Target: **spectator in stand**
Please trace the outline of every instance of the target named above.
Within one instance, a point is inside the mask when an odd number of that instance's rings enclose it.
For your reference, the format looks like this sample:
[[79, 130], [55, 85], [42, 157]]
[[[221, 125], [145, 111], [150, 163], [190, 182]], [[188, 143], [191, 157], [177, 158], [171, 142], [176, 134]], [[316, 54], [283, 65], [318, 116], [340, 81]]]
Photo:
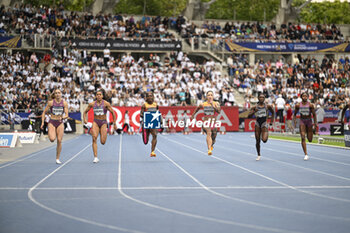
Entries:
[[277, 117], [275, 118], [279, 118], [279, 122], [282, 123], [284, 123], [284, 116], [283, 116], [285, 105], [285, 101], [282, 97], [282, 94], [279, 94], [277, 99], [276, 100], [277, 113]]
[[317, 123], [319, 124], [323, 123], [325, 115], [325, 112], [321, 105], [318, 104], [316, 109], [316, 113]]
[[293, 111], [291, 106], [289, 105], [291, 104], [286, 104], [286, 108], [285, 106], [286, 112], [286, 132], [288, 132], [294, 134], [294, 129], [292, 121], [293, 119]]

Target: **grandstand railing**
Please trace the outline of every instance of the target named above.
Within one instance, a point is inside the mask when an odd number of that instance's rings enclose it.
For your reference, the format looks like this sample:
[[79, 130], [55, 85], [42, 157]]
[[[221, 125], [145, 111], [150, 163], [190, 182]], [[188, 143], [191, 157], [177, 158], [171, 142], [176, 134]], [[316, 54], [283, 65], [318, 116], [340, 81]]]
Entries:
[[8, 115], [7, 111], [3, 110], [0, 110], [0, 119], [1, 117], [0, 121], [0, 125], [7, 125], [9, 124], [4, 122], [8, 122]]
[[224, 41], [216, 40], [212, 38], [197, 38], [193, 37], [189, 39], [185, 39], [184, 43], [182, 44], [186, 43], [190, 45], [192, 53], [193, 52], [207, 52], [212, 54], [213, 55], [222, 62], [225, 61], [225, 53], [229, 53], [230, 52], [226, 50], [224, 45]]
[[53, 37], [54, 36], [50, 35], [34, 34], [34, 48], [52, 48], [53, 42]]

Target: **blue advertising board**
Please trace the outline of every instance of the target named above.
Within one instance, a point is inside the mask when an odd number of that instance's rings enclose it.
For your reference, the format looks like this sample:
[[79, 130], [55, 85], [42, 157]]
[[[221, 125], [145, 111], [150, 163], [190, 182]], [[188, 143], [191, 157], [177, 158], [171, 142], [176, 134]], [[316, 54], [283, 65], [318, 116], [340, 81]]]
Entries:
[[350, 147], [350, 130], [345, 130], [344, 133], [345, 146], [348, 147]]
[[21, 36], [4, 36], [6, 37], [0, 36], [0, 47], [19, 48], [21, 47]]
[[350, 43], [289, 43], [267, 42], [232, 42], [226, 39], [225, 46], [226, 50], [233, 52], [238, 51], [257, 52], [261, 51], [272, 52], [316, 52], [314, 51], [323, 52], [350, 52]]
[[143, 127], [146, 129], [160, 129], [161, 127], [161, 114], [158, 110], [157, 112], [144, 112], [144, 123]]
[[12, 146], [10, 145], [13, 144], [14, 136], [14, 134], [0, 134], [0, 148], [8, 147]]

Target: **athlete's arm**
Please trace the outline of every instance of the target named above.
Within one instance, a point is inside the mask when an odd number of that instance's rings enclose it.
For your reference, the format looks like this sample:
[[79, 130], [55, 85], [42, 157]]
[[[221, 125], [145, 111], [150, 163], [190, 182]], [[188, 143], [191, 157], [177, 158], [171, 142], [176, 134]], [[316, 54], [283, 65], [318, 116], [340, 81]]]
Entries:
[[267, 105], [268, 110], [271, 112], [271, 119], [270, 124], [273, 124], [274, 122], [275, 117], [275, 113], [273, 107], [271, 105]]
[[116, 115], [112, 107], [111, 108], [111, 104], [109, 102], [105, 101], [105, 105], [108, 111], [111, 112], [111, 113], [113, 117], [113, 123], [115, 130], [117, 130], [116, 117]]
[[89, 111], [92, 107], [93, 109], [93, 104], [95, 102], [90, 103], [84, 111], [83, 114], [83, 118], [84, 124], [87, 124], [88, 122], [86, 115]]
[[143, 120], [143, 118], [145, 110], [145, 104], [143, 104], [141, 108], [140, 117], [140, 124], [142, 124]]
[[296, 116], [299, 111], [299, 104], [296, 104], [295, 106], [295, 110], [293, 116], [293, 120], [295, 126], [296, 124]]
[[316, 128], [317, 125], [317, 119], [314, 105], [312, 104], [310, 104], [310, 109], [313, 116], [314, 121], [313, 124]]
[[257, 111], [257, 109], [255, 105], [254, 107], [252, 107], [249, 111], [248, 118], [252, 117]]
[[63, 119], [61, 120], [66, 119], [69, 117], [68, 110], [68, 104], [65, 100], [64, 102], [64, 112], [65, 116], [61, 118]]
[[[161, 113], [159, 110], [159, 105], [157, 103], [156, 109]], [[161, 120], [161, 126], [163, 121], [162, 119], [162, 115], [160, 116]]]
[[344, 117], [347, 109], [350, 108], [350, 104], [346, 105], [343, 109], [340, 122], [343, 123], [344, 123]]
[[195, 110], [191, 116], [191, 120], [193, 120], [196, 113], [202, 108], [203, 108], [203, 106], [201, 103]]
[[42, 120], [41, 129], [43, 129], [45, 118], [46, 113], [48, 110], [52, 105], [53, 101], [49, 101], [44, 110], [43, 111], [41, 118]]
[[218, 102], [214, 102], [214, 105], [213, 103], [211, 104], [213, 107], [215, 112], [216, 111], [218, 113], [220, 113], [221, 109], [221, 108]]

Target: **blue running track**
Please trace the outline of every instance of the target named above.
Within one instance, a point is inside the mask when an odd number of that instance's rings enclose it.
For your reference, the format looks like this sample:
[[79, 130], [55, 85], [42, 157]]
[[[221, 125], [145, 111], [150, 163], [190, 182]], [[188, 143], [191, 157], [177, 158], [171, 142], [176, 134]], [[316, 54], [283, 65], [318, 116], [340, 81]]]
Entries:
[[308, 145], [310, 160], [305, 162], [300, 144], [271, 140], [262, 145], [262, 160], [256, 162], [255, 139], [246, 133], [231, 133], [224, 135], [218, 135], [212, 156], [207, 155], [205, 136], [200, 134], [181, 135], [183, 134], [159, 135], [155, 159], [150, 156], [150, 145], [144, 146], [140, 136], [109, 136], [105, 145], [98, 145], [100, 163], [92, 164], [93, 156], [91, 145], [91, 136], [83, 135], [64, 143], [61, 157], [62, 165], [55, 165], [55, 146], [10, 163], [0, 164], [0, 233], [83, 233], [126, 232], [172, 233], [234, 232], [243, 233], [263, 232], [350, 233], [350, 150]]

